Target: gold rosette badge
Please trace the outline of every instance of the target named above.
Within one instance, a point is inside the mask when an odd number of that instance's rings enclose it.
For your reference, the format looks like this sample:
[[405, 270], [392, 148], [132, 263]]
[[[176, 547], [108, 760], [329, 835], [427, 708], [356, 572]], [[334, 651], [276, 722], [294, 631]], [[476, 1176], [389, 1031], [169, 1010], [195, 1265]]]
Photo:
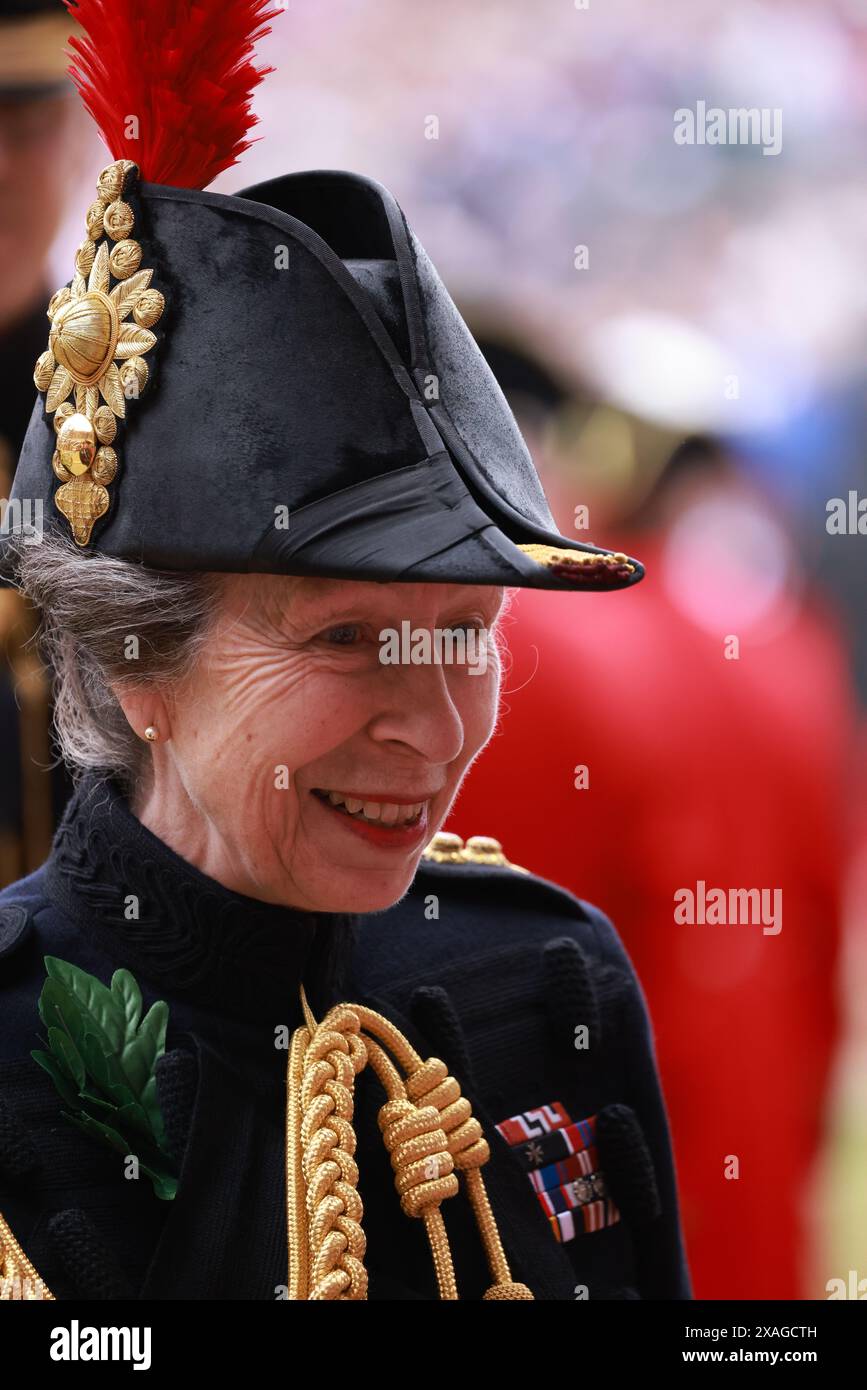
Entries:
[[103, 170], [98, 179], [98, 197], [86, 212], [87, 235], [76, 253], [73, 283], [57, 291], [47, 308], [51, 324], [48, 349], [39, 356], [33, 377], [38, 390], [46, 393], [45, 410], [54, 416], [57, 445], [51, 465], [62, 485], [55, 494], [56, 505], [68, 520], [76, 544], [87, 546], [95, 523], [109, 508], [108, 488], [117, 474], [118, 458], [113, 446], [119, 420], [125, 417], [127, 402], [140, 396], [149, 374], [145, 356], [158, 340], [151, 330], [164, 312], [164, 295], [150, 286], [153, 270], [140, 268], [143, 248], [131, 237], [134, 227], [133, 209], [123, 200], [124, 186], [137, 168], [130, 160], [118, 160]]

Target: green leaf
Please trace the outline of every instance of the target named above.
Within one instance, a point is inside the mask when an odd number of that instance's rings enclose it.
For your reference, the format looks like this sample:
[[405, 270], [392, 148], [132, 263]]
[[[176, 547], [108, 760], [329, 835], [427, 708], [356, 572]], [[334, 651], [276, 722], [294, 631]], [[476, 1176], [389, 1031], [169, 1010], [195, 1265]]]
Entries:
[[97, 1107], [108, 1115], [116, 1116], [120, 1108], [112, 1102], [104, 1099], [87, 1090], [84, 1090], [79, 1093], [79, 1104], [83, 1099], [89, 1107]]
[[134, 1152], [134, 1146], [131, 1146], [124, 1136], [112, 1127], [91, 1117], [83, 1111], [76, 1115], [69, 1114], [65, 1116], [90, 1136], [106, 1140], [114, 1149], [125, 1156]]
[[147, 1114], [151, 1131], [159, 1147], [168, 1152], [168, 1143], [161, 1109], [159, 1105], [156, 1076], [154, 1071], [141, 1094], [140, 1102]]
[[141, 1022], [142, 996], [135, 978], [125, 969], [114, 972], [110, 989], [72, 963], [46, 956], [47, 977], [39, 1001], [39, 1013], [47, 1028], [49, 1052], [35, 1051], [31, 1054], [52, 1079], [69, 1110], [60, 1113], [87, 1134], [126, 1156], [135, 1155], [141, 1171], [151, 1179], [156, 1196], [169, 1201], [177, 1192], [176, 1162], [168, 1147], [156, 1086], [155, 1065], [164, 1052], [169, 1008], [165, 1001], [156, 1001]]
[[84, 1033], [85, 1018], [75, 998], [57, 980], [47, 979], [44, 984], [39, 1002], [40, 1015], [45, 1025], [61, 1028], [78, 1046]]
[[103, 1092], [109, 1095], [110, 1080], [108, 1060], [96, 1035], [89, 1031], [84, 1034], [81, 1043], [80, 1048], [87, 1070]]
[[124, 1015], [121, 1007], [109, 988], [96, 978], [73, 964], [47, 955], [44, 959], [49, 977], [63, 986], [74, 998], [84, 1013], [97, 1023], [106, 1040], [111, 1051], [120, 1050], [124, 1039]]
[[123, 1125], [124, 1129], [130, 1127], [142, 1134], [149, 1140], [153, 1139], [150, 1123], [145, 1109], [137, 1101], [120, 1108], [117, 1113], [118, 1123]]
[[153, 1074], [158, 1058], [163, 1054], [165, 1046], [165, 1036], [168, 1018], [168, 1005], [163, 1001], [156, 1001], [143, 1020], [136, 1036], [126, 1041], [121, 1057], [121, 1064], [138, 1098], [143, 1092], [149, 1078]]
[[117, 1057], [111, 1055], [104, 1059], [108, 1070], [109, 1078], [109, 1090], [118, 1105], [133, 1103], [137, 1098], [130, 1081], [125, 1073], [120, 1061]]
[[141, 992], [135, 979], [130, 972], [124, 969], [118, 969], [112, 977], [111, 992], [121, 1009], [124, 1018], [126, 1035], [134, 1034], [138, 1027], [141, 1016], [142, 1002]]
[[116, 1058], [103, 1052], [100, 1042], [92, 1033], [86, 1033], [82, 1043], [82, 1051], [87, 1069], [104, 1095], [110, 1098], [115, 1105], [120, 1106], [134, 1102], [135, 1097]]
[[75, 1089], [61, 1070], [53, 1056], [41, 1050], [32, 1050], [30, 1055], [50, 1077], [65, 1103], [74, 1108], [78, 1103], [78, 1099]]
[[118, 1152], [126, 1158], [131, 1156], [137, 1159], [140, 1172], [151, 1179], [155, 1195], [163, 1200], [170, 1200], [175, 1196], [180, 1180], [159, 1163], [161, 1155], [155, 1153], [151, 1161], [144, 1161], [135, 1144], [127, 1141], [121, 1133], [109, 1126], [94, 1120], [83, 1112], [77, 1116], [64, 1112], [64, 1116], [88, 1134], [105, 1140]]
[[141, 1170], [151, 1178], [155, 1195], [162, 1200], [172, 1200], [176, 1195], [180, 1180], [174, 1176], [155, 1172], [142, 1166]]
[[48, 1032], [49, 1043], [53, 1054], [65, 1072], [75, 1084], [79, 1090], [86, 1085], [86, 1075], [84, 1063], [76, 1047], [69, 1037], [61, 1028], [49, 1027]]
[[149, 1177], [153, 1184], [155, 1194], [165, 1200], [171, 1199], [176, 1193], [179, 1183], [179, 1179], [175, 1172], [170, 1171], [159, 1153], [154, 1153], [153, 1156], [137, 1155], [139, 1163], [139, 1172]]
[[48, 1027], [47, 1049], [52, 1056], [56, 1064], [68, 1082], [77, 1089], [77, 1084], [74, 1071], [70, 1066], [66, 1056], [57, 1041], [57, 1034], [67, 1039], [67, 1034], [60, 1028]]

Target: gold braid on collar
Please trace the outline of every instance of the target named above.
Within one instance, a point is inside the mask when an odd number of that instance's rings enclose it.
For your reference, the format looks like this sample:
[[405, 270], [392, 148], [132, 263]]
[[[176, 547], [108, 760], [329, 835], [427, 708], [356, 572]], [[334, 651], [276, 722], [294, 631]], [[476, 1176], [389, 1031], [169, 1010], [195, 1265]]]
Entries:
[[460, 1174], [476, 1219], [493, 1282], [484, 1295], [484, 1300], [534, 1299], [527, 1285], [513, 1281], [480, 1170], [491, 1152], [467, 1099], [441, 1059], [423, 1060], [396, 1026], [378, 1012], [358, 1004], [336, 1004], [317, 1024], [302, 985], [300, 993], [306, 1024], [294, 1032], [287, 1067], [287, 1234], [290, 1300], [365, 1300], [367, 1293], [362, 1205], [357, 1188], [356, 1138], [352, 1123], [355, 1078], [369, 1062], [388, 1096], [379, 1113], [379, 1127], [395, 1173], [395, 1184], [404, 1214], [424, 1220], [441, 1299], [459, 1299], [441, 1203], [458, 1192]]

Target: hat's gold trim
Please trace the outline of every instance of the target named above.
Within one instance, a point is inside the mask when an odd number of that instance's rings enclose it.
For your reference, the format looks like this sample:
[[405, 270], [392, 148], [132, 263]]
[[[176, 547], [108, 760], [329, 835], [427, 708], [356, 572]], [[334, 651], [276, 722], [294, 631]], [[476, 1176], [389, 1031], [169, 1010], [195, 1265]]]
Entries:
[[624, 567], [630, 572], [635, 572], [635, 566], [626, 555], [620, 552], [595, 552], [576, 550], [567, 547], [559, 548], [539, 543], [520, 543], [517, 548], [536, 562], [548, 567], [570, 565], [604, 565], [612, 569]]
[[149, 369], [144, 357], [158, 340], [151, 330], [164, 312], [164, 295], [150, 287], [153, 270], [140, 268], [143, 248], [132, 237], [135, 213], [122, 196], [136, 167], [130, 160], [118, 160], [100, 173], [96, 198], [86, 213], [87, 235], [76, 253], [73, 283], [56, 291], [49, 304], [49, 346], [37, 361], [33, 380], [45, 397], [45, 411], [53, 416], [58, 439], [51, 466], [63, 485], [55, 493], [55, 504], [70, 523], [74, 541], [81, 546], [88, 545], [94, 524], [109, 508], [109, 487], [118, 472], [119, 458], [113, 446], [118, 420], [125, 417], [127, 399], [136, 399], [147, 384]]
[[14, 1236], [2, 1213], [0, 1213], [0, 1301], [56, 1301], [55, 1297], [37, 1271]]

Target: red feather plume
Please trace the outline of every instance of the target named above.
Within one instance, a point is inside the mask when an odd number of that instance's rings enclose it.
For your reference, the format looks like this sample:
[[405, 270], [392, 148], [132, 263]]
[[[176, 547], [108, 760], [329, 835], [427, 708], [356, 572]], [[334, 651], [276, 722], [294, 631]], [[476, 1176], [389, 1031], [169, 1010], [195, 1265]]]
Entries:
[[72, 36], [69, 72], [114, 159], [132, 159], [146, 181], [202, 189], [223, 170], [233, 165], [252, 142], [245, 137], [258, 120], [251, 112], [251, 93], [271, 69], [254, 66], [254, 43], [270, 31], [270, 21], [283, 11], [268, 0], [76, 0], [63, 0], [87, 37]]

